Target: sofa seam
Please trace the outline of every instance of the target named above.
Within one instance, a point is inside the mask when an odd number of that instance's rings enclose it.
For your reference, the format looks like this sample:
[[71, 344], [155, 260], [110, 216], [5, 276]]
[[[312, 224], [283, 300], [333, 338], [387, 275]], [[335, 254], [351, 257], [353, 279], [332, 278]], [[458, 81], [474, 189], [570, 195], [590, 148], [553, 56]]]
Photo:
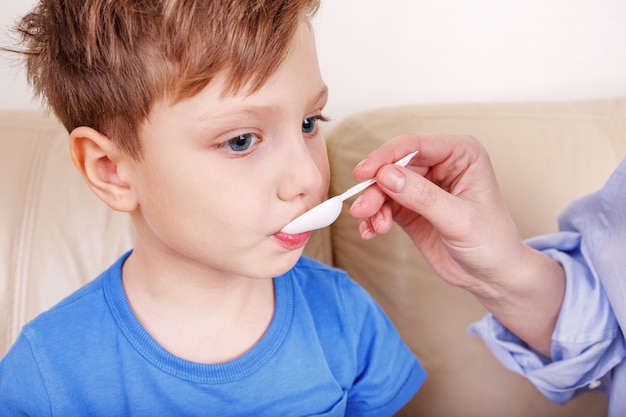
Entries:
[[11, 262], [10, 273], [12, 277], [13, 286], [9, 289], [10, 311], [9, 331], [7, 335], [9, 345], [15, 340], [26, 320], [26, 296], [29, 285], [29, 275], [31, 260], [33, 236], [37, 221], [37, 209], [41, 197], [42, 175], [44, 168], [45, 156], [49, 147], [49, 142], [43, 139], [41, 130], [37, 136], [37, 143], [34, 148], [33, 155], [28, 171], [28, 179], [24, 190], [23, 209], [18, 219], [18, 223], [13, 236], [14, 249]]

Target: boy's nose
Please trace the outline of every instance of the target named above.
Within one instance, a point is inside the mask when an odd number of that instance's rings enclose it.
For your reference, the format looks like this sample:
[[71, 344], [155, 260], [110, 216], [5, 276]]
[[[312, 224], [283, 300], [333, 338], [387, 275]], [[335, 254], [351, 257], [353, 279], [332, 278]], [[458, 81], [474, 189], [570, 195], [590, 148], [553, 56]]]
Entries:
[[278, 195], [281, 200], [288, 201], [318, 192], [323, 183], [323, 177], [319, 167], [316, 163], [315, 156], [311, 154], [311, 150], [304, 143], [300, 146], [295, 146], [291, 152], [287, 153], [284, 159], [284, 167], [281, 171], [281, 179], [279, 180]]

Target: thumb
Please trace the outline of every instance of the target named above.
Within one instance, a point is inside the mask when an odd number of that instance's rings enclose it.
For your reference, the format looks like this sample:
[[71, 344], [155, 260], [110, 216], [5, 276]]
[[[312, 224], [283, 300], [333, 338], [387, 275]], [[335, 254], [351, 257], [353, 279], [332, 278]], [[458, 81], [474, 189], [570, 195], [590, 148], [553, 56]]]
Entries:
[[394, 165], [387, 165], [381, 169], [377, 177], [377, 183], [383, 187], [387, 190], [396, 193], [402, 193], [406, 186], [407, 178], [404, 172], [400, 169], [399, 169]]
[[450, 213], [453, 202], [453, 197], [435, 184], [421, 175], [410, 170], [396, 165], [387, 165], [380, 170], [377, 176], [377, 182], [382, 191], [397, 203], [405, 208], [418, 214], [425, 218], [437, 228], [441, 225], [445, 226], [452, 218], [445, 213]]

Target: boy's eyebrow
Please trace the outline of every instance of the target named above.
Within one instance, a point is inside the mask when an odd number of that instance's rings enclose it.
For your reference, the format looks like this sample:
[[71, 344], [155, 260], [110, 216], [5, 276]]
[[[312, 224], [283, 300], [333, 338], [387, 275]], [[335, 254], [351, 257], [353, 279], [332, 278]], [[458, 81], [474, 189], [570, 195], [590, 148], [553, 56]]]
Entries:
[[[277, 111], [276, 107], [272, 105], [268, 105], [266, 106], [251, 106], [243, 107], [234, 111], [217, 115], [213, 113], [203, 115], [199, 120], [206, 122], [226, 120], [246, 116], [260, 117]], [[311, 106], [317, 103], [326, 102], [328, 95], [328, 88], [326, 84], [324, 84], [320, 91], [316, 94], [310, 102]]]
[[323, 101], [324, 105], [327, 100], [329, 91], [328, 87], [325, 83], [322, 88], [318, 94], [317, 94], [312, 102], [313, 103], [317, 103]]

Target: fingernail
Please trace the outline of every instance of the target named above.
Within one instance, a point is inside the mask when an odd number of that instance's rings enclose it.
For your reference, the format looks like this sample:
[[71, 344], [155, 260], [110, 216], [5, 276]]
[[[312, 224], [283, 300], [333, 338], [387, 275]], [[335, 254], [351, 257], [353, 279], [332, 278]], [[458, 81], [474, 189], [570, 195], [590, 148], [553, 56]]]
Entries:
[[359, 222], [358, 228], [362, 239], [367, 240], [372, 239], [375, 235], [375, 234], [371, 229], [367, 220], [363, 220]]
[[404, 173], [400, 171], [397, 167], [391, 165], [383, 168], [378, 177], [378, 182], [383, 186], [393, 192], [398, 193], [402, 192], [406, 184], [406, 177]]
[[361, 161], [355, 166], [354, 170], [358, 170], [359, 169], [364, 165], [366, 164], [367, 160], [367, 158]]
[[384, 217], [383, 215], [379, 210], [372, 218], [370, 222], [373, 230], [378, 233], [379, 226], [381, 226], [384, 222]]
[[364, 198], [363, 195], [360, 195], [353, 203], [351, 206], [352, 207], [357, 208], [361, 206], [363, 198]]

